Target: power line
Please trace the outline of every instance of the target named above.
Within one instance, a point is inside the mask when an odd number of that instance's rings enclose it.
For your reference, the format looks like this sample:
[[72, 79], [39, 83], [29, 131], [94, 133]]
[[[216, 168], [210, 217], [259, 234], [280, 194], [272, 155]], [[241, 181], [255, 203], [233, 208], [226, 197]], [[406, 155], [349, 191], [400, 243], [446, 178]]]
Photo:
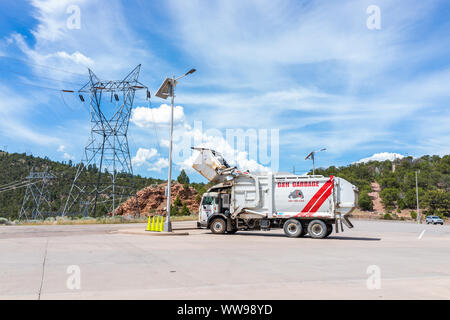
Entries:
[[3, 71], [19, 75], [20, 76], [27, 77], [25, 78], [32, 77], [34, 78], [48, 80], [58, 82], [62, 82], [82, 87], [82, 84], [73, 82], [70, 81], [57, 79], [48, 77], [33, 75], [26, 75], [22, 73], [14, 71], [9, 69], [1, 68], [2, 70]]
[[17, 189], [25, 187], [27, 187], [31, 184], [30, 183], [26, 181], [21, 184], [19, 184], [12, 186], [8, 188], [0, 189], [0, 193], [1, 193], [14, 190]]
[[84, 78], [88, 75], [84, 74], [82, 74], [69, 71], [54, 67], [30, 62], [26, 60], [18, 58], [15, 58], [10, 56], [0, 55], [0, 58], [3, 58], [17, 61], [22, 62], [26, 64], [39, 67], [44, 68], [55, 70], [57, 71], [84, 77]]

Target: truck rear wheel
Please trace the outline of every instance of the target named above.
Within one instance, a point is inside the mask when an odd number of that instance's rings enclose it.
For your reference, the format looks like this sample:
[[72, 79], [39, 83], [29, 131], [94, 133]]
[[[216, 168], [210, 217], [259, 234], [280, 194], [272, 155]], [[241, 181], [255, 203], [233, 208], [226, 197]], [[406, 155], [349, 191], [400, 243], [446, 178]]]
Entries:
[[303, 231], [303, 227], [300, 221], [295, 219], [290, 219], [285, 222], [283, 227], [285, 234], [289, 237], [299, 237], [302, 235]]
[[327, 224], [327, 231], [325, 237], [327, 237], [331, 234], [333, 230], [333, 226], [331, 224]]
[[319, 220], [314, 220], [310, 222], [308, 226], [308, 231], [309, 235], [313, 238], [320, 238], [318, 239], [324, 238], [327, 236], [327, 232], [328, 232], [327, 226], [323, 221]]
[[216, 218], [211, 222], [210, 226], [210, 230], [215, 234], [224, 234], [226, 231], [226, 223], [224, 219], [220, 218]]

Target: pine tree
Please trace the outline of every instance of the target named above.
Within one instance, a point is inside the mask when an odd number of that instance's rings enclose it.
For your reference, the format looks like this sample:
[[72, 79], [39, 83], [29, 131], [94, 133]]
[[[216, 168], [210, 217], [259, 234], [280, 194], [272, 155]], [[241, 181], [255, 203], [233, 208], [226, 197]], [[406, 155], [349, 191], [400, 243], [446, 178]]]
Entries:
[[189, 178], [186, 173], [184, 169], [180, 172], [180, 174], [177, 179], [177, 181], [181, 184], [187, 184], [185, 183], [189, 184], [190, 182]]

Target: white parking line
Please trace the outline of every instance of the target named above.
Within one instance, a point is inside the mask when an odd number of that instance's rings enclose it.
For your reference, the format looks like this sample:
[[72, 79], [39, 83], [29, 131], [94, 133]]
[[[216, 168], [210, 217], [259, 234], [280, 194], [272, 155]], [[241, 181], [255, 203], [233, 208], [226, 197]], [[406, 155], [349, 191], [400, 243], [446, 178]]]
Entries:
[[420, 240], [423, 236], [426, 230], [423, 230], [420, 234], [418, 238]]

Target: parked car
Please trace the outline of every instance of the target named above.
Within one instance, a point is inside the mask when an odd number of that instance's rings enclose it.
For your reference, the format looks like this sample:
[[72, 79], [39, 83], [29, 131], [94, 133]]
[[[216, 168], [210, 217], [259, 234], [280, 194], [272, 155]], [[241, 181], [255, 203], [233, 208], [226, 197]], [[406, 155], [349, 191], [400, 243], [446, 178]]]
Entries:
[[430, 224], [439, 224], [443, 225], [443, 219], [439, 218], [441, 217], [435, 216], [427, 216], [426, 219], [426, 223], [428, 224], [432, 223]]

